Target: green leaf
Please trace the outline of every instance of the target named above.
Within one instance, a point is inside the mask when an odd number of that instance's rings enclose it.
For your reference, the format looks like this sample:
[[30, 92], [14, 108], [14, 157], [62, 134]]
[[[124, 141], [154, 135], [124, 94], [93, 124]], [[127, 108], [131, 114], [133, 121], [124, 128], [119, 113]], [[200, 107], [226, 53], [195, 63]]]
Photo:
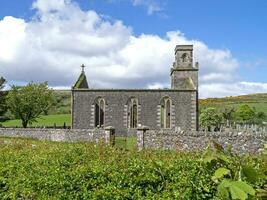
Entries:
[[253, 196], [255, 195], [255, 190], [248, 184], [242, 181], [236, 181], [232, 183], [232, 185], [238, 187], [245, 192]]
[[236, 199], [245, 200], [249, 197], [248, 196], [243, 190], [236, 186], [232, 185], [229, 189], [231, 194], [232, 199]]
[[230, 161], [229, 157], [223, 154], [224, 153], [219, 153], [218, 156], [219, 159], [227, 163], [230, 163]]
[[230, 174], [230, 170], [222, 167], [218, 169], [217, 169], [214, 174], [212, 178], [213, 179], [219, 179], [224, 177], [225, 175]]
[[218, 185], [217, 189], [219, 197], [222, 197], [224, 200], [224, 198], [228, 199], [229, 197], [229, 193], [227, 187], [225, 187], [225, 182], [223, 181], [222, 180], [221, 184]]
[[248, 198], [248, 194], [252, 195], [253, 196], [255, 195], [255, 191], [251, 186], [246, 183], [242, 181], [233, 181], [225, 179], [221, 183], [218, 187], [217, 189], [219, 195], [223, 195], [224, 198], [226, 198], [228, 194], [226, 196], [226, 191], [228, 188], [231, 195], [232, 199], [246, 200]]
[[252, 166], [245, 165], [247, 166], [243, 166], [242, 169], [242, 174], [246, 179], [248, 182], [253, 183], [257, 181], [258, 179], [262, 177]]

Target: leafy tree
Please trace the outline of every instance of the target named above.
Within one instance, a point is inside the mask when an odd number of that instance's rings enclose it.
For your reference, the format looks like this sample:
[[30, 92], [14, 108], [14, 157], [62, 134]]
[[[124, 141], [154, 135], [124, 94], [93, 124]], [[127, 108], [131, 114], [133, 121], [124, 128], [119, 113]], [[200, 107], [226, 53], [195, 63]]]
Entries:
[[6, 92], [2, 91], [5, 85], [6, 80], [2, 77], [0, 77], [0, 122], [2, 118], [7, 109], [7, 107], [5, 101]]
[[244, 123], [251, 123], [255, 117], [255, 110], [253, 109], [248, 105], [244, 104], [245, 105], [241, 105], [238, 107], [237, 108], [234, 114], [236, 121], [238, 121]]
[[222, 121], [222, 116], [221, 114], [217, 112], [215, 108], [210, 107], [203, 110], [202, 111], [200, 115], [200, 123], [203, 128], [207, 128], [210, 132], [212, 126], [218, 128], [220, 124]]
[[267, 117], [265, 113], [263, 112], [259, 112], [255, 113], [255, 115], [253, 121], [254, 123], [262, 125], [264, 120], [266, 120]]
[[224, 108], [219, 111], [223, 114], [222, 115], [223, 118], [226, 122], [227, 126], [229, 126], [234, 117], [235, 108], [233, 107], [224, 107]]
[[17, 118], [21, 119], [23, 128], [24, 127], [25, 129], [29, 123], [35, 122], [38, 117], [51, 106], [53, 100], [52, 91], [48, 86], [47, 82], [43, 83], [37, 84], [31, 82], [27, 85], [22, 87], [16, 86], [12, 86], [12, 87], [8, 94], [7, 99], [7, 104], [12, 114]]

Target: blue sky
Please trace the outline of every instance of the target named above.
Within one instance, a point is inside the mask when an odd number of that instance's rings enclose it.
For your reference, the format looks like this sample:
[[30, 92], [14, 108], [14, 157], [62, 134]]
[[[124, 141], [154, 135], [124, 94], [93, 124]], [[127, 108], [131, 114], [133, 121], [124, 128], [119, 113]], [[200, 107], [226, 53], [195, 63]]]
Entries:
[[[59, 12], [61, 17], [57, 19], [58, 24], [52, 24], [56, 27], [63, 23], [62, 17], [77, 17], [68, 12], [67, 6], [74, 6], [76, 13], [94, 11], [101, 19], [100, 23], [109, 23], [114, 29], [112, 34], [117, 34], [123, 42], [118, 44], [119, 54], [125, 52], [133, 52], [128, 50], [134, 36], [136, 43], [148, 44], [149, 37], [157, 42], [168, 42], [172, 44], [176, 41], [192, 43], [196, 41], [205, 45], [204, 51], [196, 45], [196, 58], [202, 62], [203, 70], [201, 74], [200, 82], [203, 86], [203, 97], [235, 95], [253, 92], [267, 92], [267, 45], [267, 27], [267, 1], [261, 0], [252, 1], [248, 0], [208, 0], [202, 1], [158, 0], [73, 0], [69, 3], [69, 0], [26, 0], [21, 1], [15, 0], [0, 0], [0, 21], [14, 24], [14, 20], [4, 20], [6, 16], [11, 16], [16, 20], [21, 19], [25, 25], [26, 34], [36, 30], [33, 26], [37, 24], [45, 25], [43, 18]], [[114, 63], [114, 60], [106, 62], [110, 58], [110, 52], [102, 52], [101, 58], [108, 53], [108, 57], [104, 58], [106, 65], [104, 70], [110, 69], [113, 73], [127, 69], [121, 76], [113, 76], [105, 83], [101, 80], [102, 76], [97, 72], [100, 68], [93, 69], [95, 63], [88, 62], [87, 72], [91, 74], [91, 85], [98, 87], [167, 87], [169, 79], [168, 74], [158, 80], [151, 78], [158, 75], [155, 73], [143, 78], [150, 78], [152, 82], [139, 82], [139, 74], [125, 79], [125, 73], [135, 73], [134, 69], [139, 68], [126, 63], [133, 63], [125, 59], [124, 66], [116, 66], [108, 68], [109, 63]], [[12, 82], [26, 82], [32, 79], [26, 75], [14, 76], [4, 70], [2, 73]], [[72, 81], [59, 81], [49, 80], [52, 86], [59, 87], [68, 87], [75, 79], [75, 75], [66, 77]], [[39, 60], [57, 71], [63, 69], [52, 64], [42, 56]], [[215, 82], [211, 77], [223, 75], [223, 73], [230, 78]], [[181, 32], [172, 39], [168, 38], [168, 32], [176, 32]], [[140, 59], [140, 64], [149, 63], [142, 57], [135, 55], [135, 59]], [[105, 40], [108, 35], [108, 31], [100, 34], [98, 38]], [[214, 56], [214, 52], [229, 52], [223, 58], [219, 55]], [[21, 62], [14, 57], [13, 63], [9, 60], [9, 65], [13, 66]], [[120, 20], [123, 27], [114, 28], [114, 24]], [[237, 84], [233, 92], [228, 92], [230, 85]], [[47, 2], [49, 2], [49, 10], [44, 10]], [[156, 52], [155, 55], [165, 55], [164, 52]], [[59, 1], [63, 2], [60, 8], [56, 5]], [[27, 65], [37, 60], [31, 58]], [[89, 36], [92, 32], [84, 32], [85, 36]], [[216, 57], [210, 62], [207, 57]], [[159, 66], [154, 69], [162, 73], [158, 68], [163, 66]], [[69, 61], [68, 65], [74, 64], [74, 61]], [[228, 70], [219, 69], [230, 66]], [[170, 58], [166, 58], [166, 63], [170, 62]], [[110, 83], [117, 79], [117, 84]], [[170, 66], [164, 66], [168, 71]], [[38, 37], [43, 34], [35, 33]], [[48, 49], [43, 49], [46, 54]], [[211, 54], [206, 56], [205, 52]], [[76, 68], [74, 74], [78, 73]], [[153, 67], [152, 63], [147, 64]], [[48, 26], [46, 31], [50, 31]], [[128, 34], [128, 38], [123, 37]], [[42, 41], [46, 39], [40, 37]], [[213, 65], [216, 70], [212, 70]], [[41, 54], [42, 50], [37, 52]], [[215, 92], [221, 90], [224, 92]], [[100, 31], [96, 29], [92, 31]], [[173, 47], [170, 52], [173, 52]]]

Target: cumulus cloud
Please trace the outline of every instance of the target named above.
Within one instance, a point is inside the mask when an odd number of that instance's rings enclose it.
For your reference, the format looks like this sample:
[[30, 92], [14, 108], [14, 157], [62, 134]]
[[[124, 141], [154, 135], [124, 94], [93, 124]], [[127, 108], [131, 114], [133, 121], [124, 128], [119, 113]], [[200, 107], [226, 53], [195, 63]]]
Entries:
[[247, 82], [241, 81], [243, 82], [225, 83], [216, 83], [204, 84], [200, 85], [200, 89], [202, 97], [217, 97], [230, 96], [241, 95], [257, 93], [267, 92], [267, 83], [255, 82]]
[[[167, 32], [164, 38], [151, 34], [134, 35], [131, 27], [125, 26], [121, 20], [108, 20], [92, 10], [86, 11], [81, 10], [77, 4], [69, 0], [54, 1], [50, 0], [38, 0], [33, 3], [36, 14], [31, 21], [12, 17], [5, 17], [0, 22], [0, 72], [6, 79], [17, 82], [40, 81], [48, 81], [51, 86], [58, 88], [69, 87], [74, 83], [80, 72], [79, 66], [83, 63], [87, 66], [86, 70], [87, 78], [91, 87], [100, 88], [163, 88], [170, 87], [170, 68], [174, 59], [174, 49], [176, 44], [193, 44], [195, 61], [200, 61], [200, 97], [232, 95], [233, 93], [238, 94], [254, 90], [249, 89], [257, 87], [259, 91], [266, 91], [266, 87], [261, 83], [257, 86], [237, 82], [237, 77], [233, 76], [239, 66], [239, 61], [233, 57], [230, 51], [226, 49], [211, 49], [203, 41], [189, 39], [180, 31]], [[230, 86], [236, 85], [235, 89], [231, 90]]]

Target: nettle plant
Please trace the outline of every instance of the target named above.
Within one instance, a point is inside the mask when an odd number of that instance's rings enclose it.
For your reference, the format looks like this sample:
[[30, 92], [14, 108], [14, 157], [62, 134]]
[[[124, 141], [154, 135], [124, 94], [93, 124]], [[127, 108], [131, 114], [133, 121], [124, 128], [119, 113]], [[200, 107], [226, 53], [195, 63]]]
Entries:
[[[213, 173], [212, 179], [217, 185], [217, 199], [237, 199], [241, 200], [252, 199], [267, 199], [267, 183], [266, 185], [267, 164], [262, 168], [266, 171], [260, 171], [258, 166], [253, 165], [253, 161], [249, 161], [249, 157], [234, 155], [230, 148], [226, 150], [219, 144], [213, 141], [212, 141], [203, 155], [202, 160], [208, 167], [214, 170], [214, 175]], [[267, 159], [267, 145], [265, 145], [263, 156]], [[265, 181], [265, 185], [261, 184]]]

